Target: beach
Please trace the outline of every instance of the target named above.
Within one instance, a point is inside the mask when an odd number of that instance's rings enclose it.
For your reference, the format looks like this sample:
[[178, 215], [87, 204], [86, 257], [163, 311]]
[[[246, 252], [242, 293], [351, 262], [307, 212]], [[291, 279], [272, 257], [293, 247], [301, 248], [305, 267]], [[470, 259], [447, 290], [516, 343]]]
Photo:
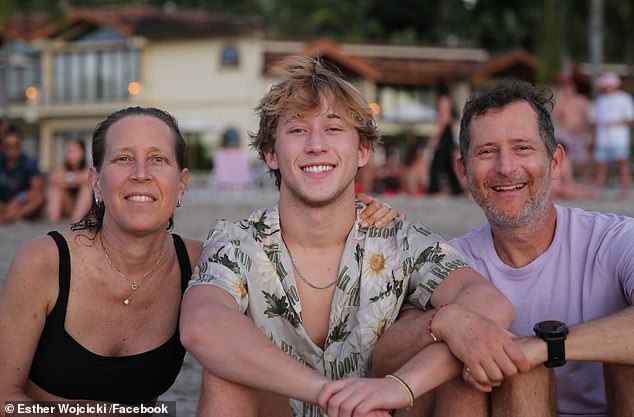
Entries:
[[[277, 202], [277, 192], [272, 190], [241, 192], [211, 192], [201, 183], [190, 187], [180, 208], [176, 210], [174, 232], [187, 237], [205, 239], [211, 225], [218, 219], [237, 219], [246, 217], [255, 208], [271, 206]], [[432, 198], [401, 196], [380, 197], [407, 216], [409, 220], [421, 222], [447, 239], [460, 235], [486, 221], [481, 209], [470, 198], [441, 196]], [[0, 226], [0, 283], [4, 281], [11, 260], [20, 247], [34, 237], [55, 229], [62, 231], [68, 230], [68, 225], [54, 225], [43, 220], [34, 222], [22, 222], [17, 224]], [[200, 385], [200, 367], [191, 356], [187, 355], [181, 373], [172, 388], [159, 399], [167, 401], [176, 401], [178, 417], [194, 417]], [[593, 200], [557, 201], [560, 205], [581, 207], [588, 210], [621, 214], [634, 217], [634, 191], [629, 201], [617, 201], [617, 189], [610, 189], [605, 192], [604, 198]]]

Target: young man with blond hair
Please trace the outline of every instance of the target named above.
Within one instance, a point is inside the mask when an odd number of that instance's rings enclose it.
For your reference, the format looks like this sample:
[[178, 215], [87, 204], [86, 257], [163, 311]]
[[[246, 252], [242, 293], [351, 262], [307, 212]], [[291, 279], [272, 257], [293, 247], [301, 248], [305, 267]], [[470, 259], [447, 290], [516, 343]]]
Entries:
[[[204, 367], [204, 384], [199, 411], [200, 415], [281, 416], [386, 416], [389, 410], [407, 407], [418, 396], [460, 373], [463, 366], [451, 363], [450, 348], [482, 384], [493, 386], [505, 375], [512, 375], [527, 367], [527, 361], [504, 328], [513, 321], [513, 312], [507, 300], [487, 281], [465, 265], [461, 255], [423, 225], [398, 219], [381, 229], [361, 227], [354, 197], [354, 179], [358, 169], [366, 164], [379, 135], [372, 111], [357, 89], [315, 59], [295, 58], [285, 62], [285, 71], [256, 107], [261, 121], [252, 142], [273, 173], [280, 193], [278, 206], [254, 212], [248, 219], [234, 223], [222, 221], [213, 226], [184, 300], [181, 320], [182, 338], [186, 347]], [[426, 341], [427, 348], [387, 378], [369, 378], [373, 346], [394, 320], [406, 300], [414, 306], [426, 310], [418, 337]]]

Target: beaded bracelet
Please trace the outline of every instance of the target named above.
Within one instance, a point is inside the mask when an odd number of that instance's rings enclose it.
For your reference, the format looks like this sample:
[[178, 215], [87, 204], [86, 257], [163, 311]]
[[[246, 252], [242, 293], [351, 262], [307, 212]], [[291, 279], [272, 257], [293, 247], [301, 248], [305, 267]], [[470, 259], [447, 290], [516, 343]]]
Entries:
[[391, 374], [388, 374], [384, 376], [397, 382], [402, 385], [407, 392], [408, 395], [410, 400], [409, 407], [412, 407], [414, 403], [414, 396], [412, 391], [408, 384], [399, 377], [395, 375]]
[[443, 307], [447, 306], [447, 304], [445, 303], [440, 305], [435, 308], [428, 323], [428, 330], [429, 334], [435, 343], [436, 342], [442, 342], [442, 340], [433, 334], [432, 329], [432, 324], [433, 320], [436, 315]]

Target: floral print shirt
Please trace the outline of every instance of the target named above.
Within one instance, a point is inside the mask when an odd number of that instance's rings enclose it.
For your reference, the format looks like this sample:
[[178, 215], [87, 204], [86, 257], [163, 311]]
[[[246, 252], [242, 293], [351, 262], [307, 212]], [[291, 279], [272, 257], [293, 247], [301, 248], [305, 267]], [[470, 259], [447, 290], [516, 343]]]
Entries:
[[[433, 291], [450, 272], [466, 265], [461, 255], [441, 238], [422, 225], [398, 219], [383, 228], [353, 228], [348, 236], [341, 261], [329, 319], [329, 333], [323, 349], [314, 343], [302, 326], [302, 308], [289, 255], [281, 239], [278, 207], [254, 211], [248, 219], [233, 223], [221, 220], [212, 227], [189, 286], [214, 285], [225, 290], [234, 298], [243, 314], [247, 314], [264, 334], [283, 351], [300, 362], [333, 380], [354, 376], [363, 377], [369, 375], [371, 355], [376, 342], [386, 328], [395, 320], [404, 301], [424, 309], [428, 307]], [[291, 399], [294, 415], [303, 417], [324, 415], [318, 406]]]

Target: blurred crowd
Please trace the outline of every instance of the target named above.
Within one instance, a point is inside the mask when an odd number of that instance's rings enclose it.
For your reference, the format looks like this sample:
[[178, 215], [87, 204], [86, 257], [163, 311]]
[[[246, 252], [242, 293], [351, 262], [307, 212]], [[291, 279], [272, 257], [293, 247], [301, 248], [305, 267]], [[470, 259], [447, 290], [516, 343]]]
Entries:
[[[613, 173], [618, 180], [621, 200], [629, 198], [631, 183], [631, 149], [630, 128], [634, 123], [634, 106], [632, 97], [621, 89], [623, 83], [616, 73], [607, 72], [598, 79], [599, 94], [594, 102], [578, 92], [573, 78], [562, 76], [552, 113], [556, 137], [567, 153], [560, 177], [553, 180], [553, 194], [560, 199], [599, 198], [609, 176]], [[20, 132], [14, 127], [3, 125], [0, 129], [2, 140], [0, 146], [0, 224], [46, 216], [50, 222], [58, 222], [64, 219], [74, 222], [82, 218], [91, 205], [86, 147], [82, 140], [69, 140], [65, 143], [63, 163], [47, 175], [41, 174], [36, 160], [22, 152]], [[436, 121], [433, 134], [424, 141], [412, 136], [403, 146], [385, 146], [381, 163], [370, 163], [359, 171], [356, 183], [357, 191], [378, 194], [405, 194], [415, 196], [442, 194], [457, 196], [463, 195], [466, 186], [463, 176], [458, 173], [457, 125], [459, 121], [457, 107], [445, 82], [440, 79], [436, 85]], [[238, 132], [229, 129], [223, 137], [222, 146], [216, 153], [209, 183], [212, 190], [246, 190], [263, 185], [264, 168], [252, 165], [248, 154], [240, 145]]]
[[[566, 156], [559, 178], [554, 179], [552, 184], [555, 197], [563, 199], [599, 198], [609, 176], [614, 171], [619, 182], [619, 197], [624, 200], [628, 198], [631, 186], [630, 158], [631, 152], [630, 128], [634, 123], [634, 108], [632, 97], [621, 89], [622, 81], [616, 73], [607, 72], [598, 79], [599, 94], [594, 102], [579, 93], [572, 77], [562, 77], [555, 99], [555, 106], [552, 112], [556, 137], [565, 150]], [[422, 141], [412, 138], [403, 148], [385, 147], [384, 160], [381, 164], [365, 166], [359, 173], [357, 184], [358, 192], [419, 195], [432, 195], [440, 193], [454, 196], [463, 194], [466, 184], [464, 178], [457, 171], [456, 161], [458, 157], [457, 138], [454, 127], [458, 122], [456, 107], [444, 82], [440, 81], [436, 86], [437, 100], [437, 118], [434, 133], [428, 140]]]
[[46, 176], [40, 172], [37, 161], [22, 151], [22, 140], [19, 131], [13, 126], [7, 126], [2, 129], [2, 140], [0, 144], [0, 224], [32, 219], [43, 216], [45, 212], [48, 219], [53, 222], [60, 222], [63, 218], [75, 223], [87, 213], [91, 203], [91, 190], [89, 186], [88, 164], [85, 144], [79, 140], [70, 140], [65, 143], [63, 163]]

